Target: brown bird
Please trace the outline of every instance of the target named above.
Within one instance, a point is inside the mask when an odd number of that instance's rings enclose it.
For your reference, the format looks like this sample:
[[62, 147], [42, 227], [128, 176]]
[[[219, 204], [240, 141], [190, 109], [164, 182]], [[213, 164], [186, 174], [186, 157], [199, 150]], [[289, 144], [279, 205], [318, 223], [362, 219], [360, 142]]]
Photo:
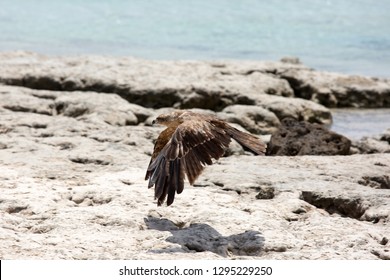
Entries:
[[145, 180], [149, 179], [148, 188], [155, 186], [155, 197], [158, 201], [158, 206], [162, 205], [167, 197], [167, 206], [172, 204], [176, 193], [180, 194], [183, 191], [185, 175], [192, 186], [203, 170], [206, 164], [211, 166], [213, 158], [217, 160], [222, 156], [229, 145], [232, 138], [244, 147], [259, 155], [264, 155], [266, 146], [260, 139], [250, 134], [241, 131], [231, 126], [226, 122], [211, 115], [197, 113], [190, 111], [178, 110], [168, 114], [163, 114], [158, 116], [152, 123], [168, 126], [165, 130], [161, 132], [155, 144], [153, 153], [146, 173]]

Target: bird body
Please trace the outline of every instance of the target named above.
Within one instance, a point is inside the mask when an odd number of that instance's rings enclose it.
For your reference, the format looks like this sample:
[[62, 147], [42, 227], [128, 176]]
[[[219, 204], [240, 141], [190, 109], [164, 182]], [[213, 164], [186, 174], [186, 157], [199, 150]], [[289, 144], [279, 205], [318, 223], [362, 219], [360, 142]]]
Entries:
[[233, 127], [226, 122], [215, 117], [215, 116], [202, 114], [190, 111], [178, 110], [168, 114], [163, 114], [157, 117], [153, 123], [165, 125], [166, 129], [161, 132], [155, 144], [153, 153], [146, 173], [145, 180], [149, 179], [148, 188], [155, 186], [155, 197], [159, 206], [163, 204], [167, 197], [167, 206], [173, 203], [174, 199], [176, 193], [180, 194], [184, 188], [184, 179], [186, 176], [191, 186], [201, 173], [206, 165], [212, 165], [212, 159], [218, 160], [224, 153], [233, 138], [241, 145], [259, 155], [264, 155], [266, 146], [259, 138], [248, 133], [243, 132]]

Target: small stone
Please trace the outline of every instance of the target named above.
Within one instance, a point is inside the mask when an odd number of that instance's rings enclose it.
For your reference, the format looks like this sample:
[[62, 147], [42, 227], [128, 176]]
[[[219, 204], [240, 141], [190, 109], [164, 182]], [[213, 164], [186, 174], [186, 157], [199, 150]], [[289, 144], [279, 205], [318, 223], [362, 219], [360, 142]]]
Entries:
[[389, 241], [387, 237], [383, 237], [381, 241], [380, 242], [381, 245], [387, 245], [388, 241]]
[[273, 199], [275, 195], [275, 191], [274, 187], [267, 186], [263, 186], [261, 187], [259, 192], [256, 196], [257, 199]]
[[291, 64], [301, 64], [301, 62], [299, 58], [297, 57], [284, 57], [280, 59], [281, 62]]

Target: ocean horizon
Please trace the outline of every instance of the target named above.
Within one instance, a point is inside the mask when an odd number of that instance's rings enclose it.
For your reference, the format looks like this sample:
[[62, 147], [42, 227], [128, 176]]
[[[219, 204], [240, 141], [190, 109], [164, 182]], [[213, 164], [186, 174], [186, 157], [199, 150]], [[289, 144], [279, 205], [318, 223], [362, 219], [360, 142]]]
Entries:
[[135, 0], [131, 1], [73, 0], [66, 1], [0, 0], [0, 51], [24, 50], [53, 55], [73, 55], [90, 54], [120, 56], [132, 56], [149, 59], [179, 60], [218, 60], [222, 59], [245, 60], [278, 60], [284, 57], [298, 57], [304, 64], [319, 70], [382, 77], [390, 77], [390, 5], [390, 1], [350, 0], [329, 0], [265, 1], [247, 0], [239, 1], [225, 0], [203, 1], [154, 0], [148, 1]]

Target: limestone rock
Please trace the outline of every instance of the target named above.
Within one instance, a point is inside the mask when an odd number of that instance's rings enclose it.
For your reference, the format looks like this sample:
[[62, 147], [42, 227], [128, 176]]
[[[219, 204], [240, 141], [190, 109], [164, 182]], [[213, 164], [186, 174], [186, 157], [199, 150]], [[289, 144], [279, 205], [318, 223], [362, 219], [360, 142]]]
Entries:
[[321, 105], [303, 99], [297, 98], [284, 98], [279, 96], [263, 95], [261, 96], [259, 95], [256, 102], [256, 105], [260, 106], [272, 112], [277, 116], [280, 121], [285, 118], [290, 117], [295, 119], [300, 120], [328, 125], [332, 124], [332, 118], [331, 113], [328, 109]]
[[[0, 257], [7, 259], [232, 259], [240, 258], [261, 259], [386, 259], [389, 245], [386, 241], [388, 231], [390, 198], [386, 188], [371, 187], [377, 178], [381, 178], [390, 172], [389, 157], [385, 154], [324, 157], [314, 156], [290, 157], [273, 157], [241, 155], [222, 158], [212, 166], [208, 166], [199, 178], [195, 187], [187, 185], [171, 207], [157, 207], [153, 198], [153, 190], [148, 189], [144, 180], [145, 171], [159, 128], [144, 126], [116, 126], [112, 124], [56, 114], [50, 115], [2, 109], [0, 141], [7, 146], [0, 150], [1, 165], [0, 234], [3, 238], [0, 247]], [[267, 190], [267, 199], [258, 199], [261, 191]]]
[[279, 60], [284, 63], [294, 64], [298, 65], [302, 63], [301, 62], [299, 58], [297, 57], [284, 57]]
[[329, 130], [323, 126], [318, 124], [311, 124], [307, 122], [300, 122], [291, 118], [287, 118], [283, 120], [277, 132], [273, 133], [267, 148], [267, 155], [282, 155], [286, 156], [305, 155], [348, 155], [350, 150], [351, 141], [345, 137]]
[[390, 128], [388, 129], [381, 134], [379, 138], [380, 141], [385, 141], [390, 144]]
[[276, 115], [270, 111], [258, 106], [242, 105], [232, 105], [227, 107], [222, 111], [223, 115], [219, 114], [224, 119], [230, 122], [236, 123], [240, 125], [247, 130], [252, 133], [259, 134], [269, 134], [276, 130], [280, 123], [280, 122]]
[[328, 107], [348, 107], [369, 108], [390, 107], [390, 84], [378, 79], [360, 76], [352, 76], [334, 73], [315, 71], [311, 69], [291, 69], [282, 73], [281, 77], [288, 80], [295, 93], [295, 96], [310, 100], [324, 105]]
[[13, 112], [28, 112], [47, 115], [62, 115], [67, 117], [76, 118], [84, 117], [85, 118], [96, 118], [108, 123], [119, 126], [130, 125], [134, 125], [144, 121], [152, 114], [152, 111], [141, 106], [129, 103], [115, 94], [107, 94], [91, 92], [65, 92], [41, 90], [33, 90], [22, 87], [0, 86], [0, 93], [2, 96], [2, 107]]
[[380, 135], [371, 137], [363, 137], [362, 139], [355, 141], [352, 142], [353, 151], [356, 153], [362, 153], [366, 154], [375, 153], [390, 153], [390, 129], [388, 129]]
[[378, 140], [378, 139], [373, 138], [369, 137], [364, 137], [360, 140], [356, 141], [354, 141], [352, 145], [355, 151], [358, 153], [370, 154], [375, 153], [390, 153], [390, 146], [387, 142]]
[[[331, 122], [329, 110], [310, 101], [293, 99], [294, 93], [287, 80], [279, 78], [275, 73], [289, 69], [299, 69], [304, 67], [286, 63], [242, 62], [206, 62], [184, 61], [153, 61], [131, 58], [118, 58], [98, 56], [68, 57], [52, 57], [28, 53], [0, 53], [0, 83], [25, 87], [35, 89], [55, 91], [87, 91], [109, 93], [115, 93], [131, 103], [151, 108], [173, 107], [178, 108], [200, 108], [220, 111], [228, 106], [237, 104], [250, 105], [259, 105], [274, 112], [278, 117], [285, 116], [298, 117], [311, 121], [322, 123], [327, 123]], [[76, 113], [86, 108], [76, 108]], [[283, 108], [291, 108], [287, 113]], [[280, 97], [275, 99], [270, 97]]]
[[[148, 126], [148, 120], [167, 108], [154, 110], [145, 106], [154, 103], [169, 104], [170, 100], [147, 100], [151, 90], [172, 87], [177, 96], [175, 76], [194, 83], [195, 77], [214, 71], [215, 75], [260, 77], [258, 73], [266, 75], [273, 84], [279, 73], [291, 69], [307, 69], [303, 66], [286, 63], [226, 62], [213, 63], [179, 62], [181, 71], [171, 67], [173, 62], [148, 62], [127, 58], [122, 60], [102, 57], [74, 58], [51, 58], [28, 53], [0, 54], [1, 82], [20, 86], [0, 86], [0, 258], [6, 259], [277, 259], [389, 259], [390, 194], [388, 190], [390, 169], [390, 154], [359, 154], [347, 156], [302, 156], [298, 157], [260, 156], [237, 152], [222, 158], [206, 168], [192, 187], [186, 181], [184, 190], [170, 207], [157, 207], [152, 189], [148, 189], [144, 176], [153, 148], [153, 144], [162, 128]], [[260, 107], [274, 113], [279, 120], [283, 114], [294, 114], [305, 120], [313, 113], [298, 112], [313, 102], [281, 96], [252, 92], [255, 113]], [[142, 99], [144, 106], [128, 103], [119, 92], [119, 88], [125, 92], [133, 74], [144, 85]], [[286, 107], [294, 103], [297, 107], [282, 114], [283, 100]], [[29, 88], [36, 86], [51, 88], [38, 90]], [[171, 74], [173, 81], [164, 81]], [[179, 75], [183, 69], [193, 69]], [[235, 85], [237, 90], [242, 80]]]

